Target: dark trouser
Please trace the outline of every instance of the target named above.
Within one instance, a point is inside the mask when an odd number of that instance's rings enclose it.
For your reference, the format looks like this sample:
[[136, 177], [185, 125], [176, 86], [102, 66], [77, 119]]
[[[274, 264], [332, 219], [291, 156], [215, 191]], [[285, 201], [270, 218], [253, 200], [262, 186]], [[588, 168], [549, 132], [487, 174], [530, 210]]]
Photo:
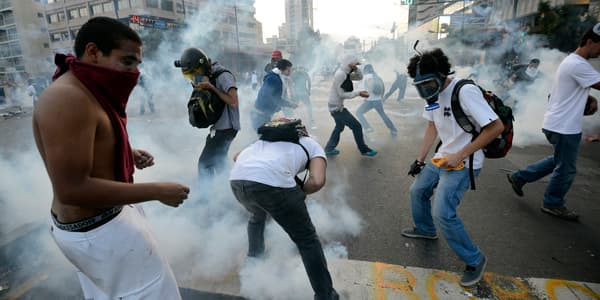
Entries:
[[248, 256], [257, 257], [264, 253], [264, 232], [267, 213], [283, 228], [297, 246], [310, 282], [315, 294], [315, 299], [338, 299], [337, 294], [333, 288], [331, 278], [321, 244], [307, 210], [305, 202], [306, 195], [298, 186], [291, 188], [279, 188], [255, 182], [242, 180], [231, 180], [232, 191], [239, 202], [250, 212], [251, 216], [247, 226], [249, 245]]
[[227, 164], [227, 154], [230, 146], [238, 131], [234, 129], [226, 129], [224, 130], [217, 130], [213, 138], [209, 133], [206, 139], [205, 145], [198, 162], [198, 175], [201, 180], [211, 177], [218, 173], [222, 172]]
[[365, 120], [364, 114], [370, 110], [375, 109], [384, 122], [387, 127], [393, 132], [397, 131], [392, 122], [389, 118], [384, 112], [383, 105], [381, 100], [374, 101], [364, 101], [358, 109], [356, 113], [357, 117], [361, 124], [365, 129], [372, 128], [366, 119]]
[[367, 152], [371, 149], [365, 144], [361, 125], [357, 119], [344, 107], [341, 111], [331, 112], [331, 114], [335, 121], [335, 126], [327, 143], [325, 149], [327, 151], [331, 151], [338, 145], [341, 133], [346, 125], [352, 130], [355, 141], [360, 152], [363, 153]]

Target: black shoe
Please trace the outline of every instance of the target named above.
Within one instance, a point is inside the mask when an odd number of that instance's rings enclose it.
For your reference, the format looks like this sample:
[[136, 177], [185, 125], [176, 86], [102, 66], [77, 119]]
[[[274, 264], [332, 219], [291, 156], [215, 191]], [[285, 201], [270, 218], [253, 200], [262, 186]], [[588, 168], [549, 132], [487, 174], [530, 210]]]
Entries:
[[525, 185], [521, 183], [518, 183], [512, 179], [512, 174], [506, 174], [508, 180], [511, 185], [513, 190], [518, 196], [522, 197], [524, 194], [522, 190], [522, 187]]

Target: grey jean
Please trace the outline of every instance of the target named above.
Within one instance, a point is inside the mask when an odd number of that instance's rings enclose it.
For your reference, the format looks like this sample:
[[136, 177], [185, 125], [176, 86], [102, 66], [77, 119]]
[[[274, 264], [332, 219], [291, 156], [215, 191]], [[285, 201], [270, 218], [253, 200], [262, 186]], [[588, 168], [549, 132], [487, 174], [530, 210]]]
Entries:
[[251, 214], [247, 227], [249, 244], [248, 256], [255, 257], [262, 255], [264, 251], [264, 232], [267, 213], [284, 229], [298, 248], [306, 271], [315, 294], [315, 299], [338, 299], [338, 295], [332, 286], [332, 281], [321, 244], [307, 210], [305, 202], [306, 195], [298, 185], [291, 188], [279, 188], [251, 181], [241, 180], [232, 180], [230, 184], [235, 197]]

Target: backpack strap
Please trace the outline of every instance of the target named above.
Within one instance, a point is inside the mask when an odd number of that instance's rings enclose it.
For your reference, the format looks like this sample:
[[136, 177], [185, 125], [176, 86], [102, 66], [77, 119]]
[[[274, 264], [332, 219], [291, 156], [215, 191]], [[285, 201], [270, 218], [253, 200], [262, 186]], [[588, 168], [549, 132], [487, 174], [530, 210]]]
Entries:
[[[451, 109], [456, 121], [463, 130], [468, 133], [472, 134], [472, 141], [476, 139], [479, 134], [475, 128], [473, 124], [468, 118], [465, 113], [460, 104], [459, 93], [461, 88], [466, 84], [472, 84], [477, 86], [472, 80], [466, 79], [462, 79], [457, 82], [453, 90], [451, 98]], [[469, 174], [470, 180], [471, 190], [475, 190], [476, 188], [473, 168], [474, 154], [473, 152], [469, 157]]]
[[298, 138], [298, 142], [294, 144], [297, 144], [302, 148], [305, 153], [307, 157], [307, 162], [305, 167], [306, 171], [306, 172], [303, 179], [302, 180], [296, 175], [294, 179], [302, 189], [304, 185], [305, 184], [309, 166], [310, 162], [310, 156], [306, 147], [302, 145]]

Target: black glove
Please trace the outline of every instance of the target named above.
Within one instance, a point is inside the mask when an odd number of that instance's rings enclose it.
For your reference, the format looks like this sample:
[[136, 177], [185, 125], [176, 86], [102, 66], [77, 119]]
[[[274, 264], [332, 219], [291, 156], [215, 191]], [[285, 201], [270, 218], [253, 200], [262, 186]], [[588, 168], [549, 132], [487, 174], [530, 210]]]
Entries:
[[426, 164], [417, 160], [415, 160], [411, 165], [409, 171], [407, 175], [411, 175], [411, 176], [415, 177], [415, 175], [419, 174], [422, 170]]

